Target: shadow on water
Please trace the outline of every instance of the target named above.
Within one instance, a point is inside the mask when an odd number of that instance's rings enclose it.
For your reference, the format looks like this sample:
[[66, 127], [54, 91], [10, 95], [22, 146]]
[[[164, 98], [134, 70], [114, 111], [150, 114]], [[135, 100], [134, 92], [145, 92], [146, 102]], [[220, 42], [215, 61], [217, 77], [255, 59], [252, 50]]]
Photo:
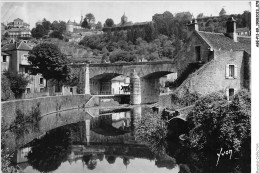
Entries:
[[[24, 172], [30, 172], [34, 171], [43, 172], [57, 172], [66, 164], [73, 166], [74, 163], [82, 162], [86, 168], [83, 170], [97, 170], [98, 166], [102, 167], [106, 166], [102, 172], [106, 172], [110, 165], [115, 165], [119, 168], [115, 171], [110, 168], [112, 172], [119, 172], [124, 169], [130, 172], [140, 171], [143, 172], [169, 172], [172, 170], [178, 170], [174, 158], [159, 156], [155, 154], [145, 145], [135, 140], [135, 127], [134, 122], [136, 118], [141, 117], [142, 109], [139, 108], [135, 110], [133, 109], [120, 110], [116, 111], [112, 110], [89, 110], [83, 109], [73, 110], [53, 114], [42, 117], [38, 123], [38, 128], [35, 132], [31, 126], [29, 132], [24, 132], [22, 136], [15, 135], [17, 132], [12, 133], [16, 136], [15, 140], [11, 142], [16, 144], [17, 151], [14, 160]], [[133, 168], [125, 168], [130, 165], [137, 166]], [[144, 162], [149, 166], [140, 166]], [[29, 170], [28, 166], [33, 168]], [[72, 168], [70, 172], [75, 171]]]

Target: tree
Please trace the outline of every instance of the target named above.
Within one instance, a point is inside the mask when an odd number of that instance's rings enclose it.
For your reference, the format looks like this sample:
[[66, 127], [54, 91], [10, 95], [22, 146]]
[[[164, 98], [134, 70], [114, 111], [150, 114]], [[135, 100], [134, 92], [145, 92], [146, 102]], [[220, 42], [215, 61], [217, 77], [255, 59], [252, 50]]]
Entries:
[[114, 21], [110, 18], [108, 18], [107, 20], [106, 18], [105, 25], [107, 27], [112, 27], [114, 25]]
[[102, 24], [99, 20], [96, 25], [96, 29], [102, 29]]
[[39, 73], [46, 79], [46, 88], [47, 86], [47, 81], [51, 79], [56, 80], [59, 82], [67, 81], [65, 80], [69, 77], [70, 69], [67, 65], [69, 61], [65, 55], [61, 53], [59, 48], [55, 45], [51, 43], [43, 43], [36, 46], [30, 51], [29, 52], [28, 60], [31, 65], [31, 75], [35, 75]]
[[51, 25], [50, 21], [49, 21], [44, 18], [42, 22], [42, 25], [46, 32], [46, 35], [48, 33], [51, 27]]
[[251, 119], [251, 97], [250, 92], [244, 90], [240, 91], [232, 98], [231, 102], [228, 102], [223, 93], [214, 93], [201, 98], [195, 104], [193, 111], [189, 114], [188, 118], [188, 122], [192, 125], [189, 135], [189, 139], [192, 147], [199, 149], [207, 149], [215, 151], [217, 149], [223, 148], [228, 149], [232, 149], [235, 153], [239, 153], [241, 149], [246, 144], [247, 139], [251, 137], [250, 121]]
[[52, 38], [57, 38], [61, 40], [63, 39], [62, 33], [59, 31], [56, 30], [52, 32], [52, 34], [51, 32], [49, 36]]
[[95, 18], [93, 14], [91, 13], [87, 13], [89, 14], [86, 14], [85, 18], [88, 23], [95, 23]]
[[33, 37], [37, 39], [41, 38], [45, 35], [46, 35], [47, 32], [46, 31], [42, 25], [37, 25], [35, 29], [34, 27], [31, 32], [32, 36]]
[[199, 13], [197, 16], [197, 18], [201, 18], [205, 16], [204, 15], [203, 13]]
[[[6, 71], [2, 74], [8, 79], [10, 83], [10, 88], [12, 91], [16, 99], [17, 98], [21, 98], [23, 93], [25, 92], [27, 86], [30, 81], [28, 77], [27, 78], [24, 74], [20, 74], [16, 72], [10, 72]], [[13, 94], [10, 94], [10, 98], [11, 96]]]
[[85, 18], [81, 25], [82, 27], [86, 29], [86, 28], [90, 28], [89, 25], [89, 24]]
[[1, 80], [1, 101], [6, 101], [14, 99], [14, 95], [11, 89], [11, 85], [9, 79], [3, 74], [2, 73]]
[[244, 11], [242, 15], [242, 23], [244, 27], [248, 27], [251, 31], [251, 12], [249, 11]]

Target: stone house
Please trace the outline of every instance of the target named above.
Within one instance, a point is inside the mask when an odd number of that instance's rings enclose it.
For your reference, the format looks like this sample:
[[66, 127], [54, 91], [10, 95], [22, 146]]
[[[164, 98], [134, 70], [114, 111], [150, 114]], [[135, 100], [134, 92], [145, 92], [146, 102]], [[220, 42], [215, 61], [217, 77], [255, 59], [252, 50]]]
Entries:
[[30, 25], [24, 22], [22, 19], [18, 18], [16, 19], [14, 19], [14, 21], [7, 24], [8, 31], [8, 35], [12, 38], [29, 38], [31, 37], [31, 33], [30, 28], [29, 30]]
[[[189, 36], [188, 40], [178, 54], [176, 59], [178, 78], [182, 78], [183, 74], [189, 73], [188, 77], [184, 79], [180, 86], [175, 91], [180, 96], [186, 92], [196, 92], [203, 95], [218, 91], [225, 91], [228, 98], [236, 93], [236, 91], [245, 88], [250, 90], [250, 70], [251, 48], [251, 37], [238, 36], [236, 30], [236, 22], [233, 18], [229, 18], [226, 24], [227, 29], [227, 33], [215, 33], [198, 31], [198, 25], [195, 19], [189, 25], [188, 23]], [[192, 69], [191, 65], [198, 64], [203, 65], [198, 68]]]
[[46, 82], [44, 78], [39, 74], [35, 76], [29, 75], [30, 67], [27, 57], [28, 57], [28, 52], [33, 48], [28, 45], [26, 41], [21, 41], [19, 42], [15, 42], [4, 45], [1, 49], [2, 50], [1, 55], [1, 71], [7, 70], [7, 71], [11, 72], [15, 72], [22, 73], [29, 77], [30, 81], [26, 89], [25, 95], [30, 95], [34, 93], [38, 93], [44, 91], [45, 84]]

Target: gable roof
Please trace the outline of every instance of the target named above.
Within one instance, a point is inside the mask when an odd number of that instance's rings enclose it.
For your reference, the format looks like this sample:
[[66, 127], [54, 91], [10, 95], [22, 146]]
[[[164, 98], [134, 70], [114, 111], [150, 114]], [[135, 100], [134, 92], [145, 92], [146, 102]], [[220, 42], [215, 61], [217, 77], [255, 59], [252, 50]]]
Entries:
[[32, 47], [31, 47], [26, 43], [23, 41], [19, 41], [21, 42], [10, 43], [6, 45], [4, 45], [1, 49], [2, 51], [6, 51], [19, 50], [28, 50], [26, 51], [32, 50]]
[[237, 37], [238, 42], [234, 42], [231, 38], [227, 37], [225, 34], [221, 33], [216, 33], [200, 31], [195, 31], [212, 49], [219, 50], [229, 50], [227, 51], [234, 50], [244, 50], [251, 54], [251, 38], [249, 37]]
[[24, 21], [22, 19], [18, 18], [16, 19], [13, 20], [15, 21]]

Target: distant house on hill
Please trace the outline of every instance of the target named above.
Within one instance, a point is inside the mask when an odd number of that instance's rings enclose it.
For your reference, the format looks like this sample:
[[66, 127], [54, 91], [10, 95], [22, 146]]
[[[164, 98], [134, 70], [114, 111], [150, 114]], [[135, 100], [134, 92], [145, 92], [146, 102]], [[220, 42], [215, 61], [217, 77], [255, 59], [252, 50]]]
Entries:
[[226, 23], [226, 33], [216, 33], [199, 31], [197, 22], [194, 20], [188, 25], [189, 33], [189, 38], [187, 43], [181, 49], [176, 58], [176, 64], [178, 68], [177, 72], [178, 74], [177, 80], [181, 82], [176, 89], [176, 93], [181, 96], [186, 92], [196, 92], [203, 95], [218, 91], [225, 91], [228, 98], [234, 95], [236, 91], [245, 88], [250, 90], [250, 73], [251, 51], [251, 38], [237, 35], [236, 30], [236, 21], [230, 17]]
[[29, 28], [30, 26], [29, 24], [25, 23], [22, 19], [18, 18], [16, 19], [14, 19], [14, 21], [7, 24], [7, 29], [8, 27], [7, 33], [8, 31], [8, 36], [12, 37], [10, 38], [15, 38], [26, 39], [31, 37], [31, 33]]

